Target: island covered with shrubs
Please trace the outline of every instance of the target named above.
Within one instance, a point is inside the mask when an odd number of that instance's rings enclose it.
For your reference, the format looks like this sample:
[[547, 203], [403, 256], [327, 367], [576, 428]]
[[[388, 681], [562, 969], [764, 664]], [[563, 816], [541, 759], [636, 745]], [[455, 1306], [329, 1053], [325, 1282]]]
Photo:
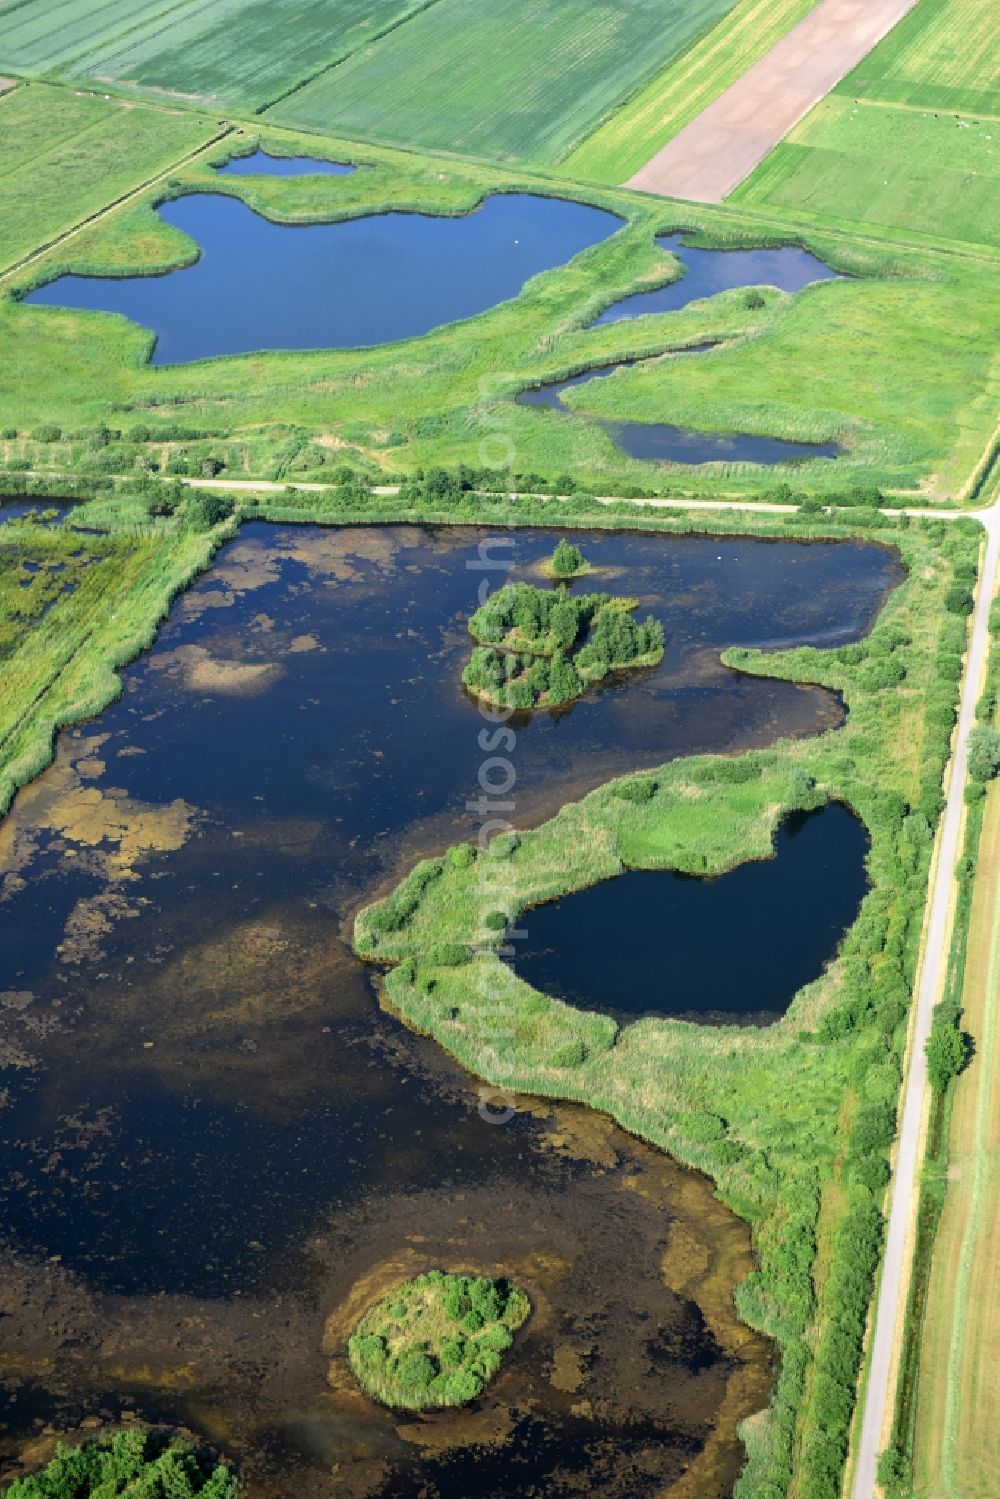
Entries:
[[348, 1357], [353, 1372], [365, 1393], [390, 1407], [414, 1410], [461, 1406], [477, 1398], [497, 1372], [518, 1328], [526, 1321], [531, 1309], [526, 1293], [505, 1281], [433, 1270], [399, 1284], [363, 1316], [348, 1343]]
[[41, 1472], [17, 1478], [4, 1494], [4, 1499], [113, 1499], [117, 1496], [146, 1499], [238, 1499], [244, 1488], [234, 1472], [179, 1433], [137, 1426], [96, 1435], [75, 1446], [60, 1444], [54, 1457]]
[[[499, 588], [472, 616], [468, 629], [477, 644], [463, 673], [463, 683], [473, 695], [496, 706], [514, 710], [559, 706], [580, 697], [587, 688], [616, 672], [657, 665], [664, 655], [664, 626], [651, 616], [640, 622], [633, 617], [638, 600], [601, 593], [572, 593], [566, 585], [550, 590], [521, 582]], [[558, 577], [576, 576], [588, 567], [576, 548], [567, 548], [575, 557], [561, 556], [558, 547], [547, 569]]]

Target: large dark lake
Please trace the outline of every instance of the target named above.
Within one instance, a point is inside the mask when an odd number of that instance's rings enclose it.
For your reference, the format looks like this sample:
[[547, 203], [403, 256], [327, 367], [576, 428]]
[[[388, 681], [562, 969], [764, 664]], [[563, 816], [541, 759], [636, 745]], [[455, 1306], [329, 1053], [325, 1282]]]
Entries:
[[522, 194], [494, 195], [473, 212], [456, 217], [394, 212], [325, 224], [291, 225], [272, 222], [229, 195], [202, 192], [162, 204], [159, 215], [198, 243], [200, 255], [194, 265], [162, 275], [112, 278], [63, 276], [29, 293], [25, 301], [34, 304], [121, 313], [157, 334], [151, 363], [166, 364], [247, 352], [367, 346], [419, 336], [442, 324], [470, 317], [516, 295], [530, 277], [561, 264], [620, 228], [620, 221], [608, 212], [566, 200]]
[[[0, 1201], [0, 1459], [39, 1456], [51, 1431], [124, 1412], [191, 1425], [240, 1461], [252, 1499], [508, 1499], [514, 1495], [654, 1499], [684, 1473], [700, 1499], [729, 1496], [742, 1459], [736, 1424], [770, 1398], [771, 1347], [735, 1319], [731, 1288], [753, 1267], [746, 1227], [715, 1200], [709, 1183], [585, 1109], [526, 1100], [506, 1127], [483, 1121], [476, 1082], [380, 1007], [376, 980], [350, 953], [353, 912], [424, 854], [474, 833], [481, 717], [459, 683], [479, 582], [479, 531], [408, 527], [332, 530], [251, 524], [175, 607], [152, 650], [124, 673], [124, 695], [97, 720], [60, 736], [55, 764], [21, 795], [0, 829], [0, 1088], [5, 1142]], [[634, 594], [665, 623], [669, 645], [661, 668], [517, 727], [516, 821], [530, 825], [609, 775], [701, 749], [735, 750], [836, 725], [843, 710], [828, 692], [728, 672], [717, 659], [726, 645], [838, 644], [865, 632], [901, 571], [892, 553], [873, 545], [775, 543], [599, 533], [581, 538], [602, 587]], [[397, 1277], [434, 1265], [516, 1276], [536, 1310], [499, 1379], [473, 1408], [415, 1420], [372, 1406], [352, 1384], [343, 1352], [358, 1312]], [[501, 532], [517, 577], [534, 578], [557, 533]]]

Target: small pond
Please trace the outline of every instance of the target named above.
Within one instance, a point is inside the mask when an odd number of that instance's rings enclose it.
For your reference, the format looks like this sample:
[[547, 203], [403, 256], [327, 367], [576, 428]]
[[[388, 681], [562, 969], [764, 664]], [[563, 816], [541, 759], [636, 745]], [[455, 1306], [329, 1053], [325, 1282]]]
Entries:
[[[175, 606], [152, 648], [124, 672], [124, 694], [96, 719], [59, 736], [56, 763], [18, 796], [0, 847], [0, 1076], [5, 1144], [0, 1182], [0, 1465], [34, 1449], [40, 1430], [128, 1411], [201, 1429], [241, 1463], [250, 1499], [329, 1499], [332, 1477], [344, 1499], [659, 1498], [682, 1474], [699, 1499], [728, 1499], [742, 1459], [736, 1423], [768, 1402], [773, 1375], [771, 1346], [735, 1320], [731, 1288], [753, 1268], [747, 1231], [701, 1179], [584, 1108], [525, 1100], [503, 1128], [482, 1119], [475, 1081], [380, 1007], [376, 983], [349, 948], [353, 913], [426, 854], [475, 835], [482, 716], [460, 687], [479, 582], [538, 578], [559, 533], [403, 526], [335, 529], [247, 524]], [[698, 750], [738, 750], [837, 725], [843, 709], [832, 693], [727, 671], [718, 659], [725, 645], [839, 644], [864, 634], [902, 570], [892, 551], [873, 545], [596, 533], [578, 536], [601, 588], [634, 594], [666, 624], [668, 649], [658, 669], [516, 726], [516, 822], [531, 826], [609, 776]], [[407, 1421], [367, 1402], [347, 1374], [343, 1346], [357, 1310], [403, 1276], [437, 1265], [517, 1278], [537, 1308], [505, 1370], [475, 1407]]]
[[864, 863], [869, 843], [862, 823], [842, 805], [833, 804], [808, 814], [793, 814], [778, 828], [774, 858], [746, 863], [716, 878], [700, 878], [669, 871], [633, 870], [528, 912], [518, 923], [529, 935], [517, 949], [516, 970], [531, 985], [578, 1007], [612, 1014], [625, 1022], [652, 1015], [713, 1023], [763, 1024], [780, 1018], [799, 989], [819, 976], [856, 916], [867, 887]]
[[201, 252], [196, 264], [161, 275], [112, 278], [63, 276], [27, 294], [26, 303], [120, 313], [157, 334], [151, 362], [160, 365], [256, 351], [370, 346], [422, 335], [443, 324], [471, 317], [517, 295], [528, 278], [565, 263], [579, 252], [613, 234], [621, 222], [610, 213], [567, 200], [520, 194], [495, 194], [470, 213], [453, 217], [394, 212], [323, 224], [293, 225], [273, 223], [228, 194], [198, 193], [162, 204], [157, 213], [196, 242]]
[[[803, 442], [745, 433], [713, 433], [664, 423], [624, 421], [599, 417], [569, 408], [562, 402], [562, 393], [569, 388], [583, 385], [641, 361], [626, 360], [618, 363], [595, 368], [565, 380], [526, 389], [516, 397], [521, 404], [547, 407], [572, 415], [579, 415], [606, 432], [615, 444], [631, 457], [640, 460], [695, 465], [711, 462], [746, 462], [764, 465], [800, 463], [819, 458], [835, 459], [843, 450], [837, 442], [817, 443]], [[689, 357], [717, 347], [715, 341], [676, 351], [675, 357]]]
[[349, 175], [358, 169], [354, 165], [306, 156], [293, 156], [273, 155], [259, 147], [251, 154], [231, 157], [228, 161], [214, 169], [221, 175], [255, 175], [278, 176], [328, 175]]
[[684, 271], [680, 278], [654, 290], [636, 293], [609, 306], [588, 327], [635, 318], [648, 314], [679, 310], [690, 303], [730, 289], [755, 286], [771, 286], [785, 292], [795, 292], [814, 282], [840, 278], [840, 274], [799, 246], [764, 249], [738, 250], [700, 249], [685, 244], [682, 232], [658, 238], [658, 244], [681, 261]]

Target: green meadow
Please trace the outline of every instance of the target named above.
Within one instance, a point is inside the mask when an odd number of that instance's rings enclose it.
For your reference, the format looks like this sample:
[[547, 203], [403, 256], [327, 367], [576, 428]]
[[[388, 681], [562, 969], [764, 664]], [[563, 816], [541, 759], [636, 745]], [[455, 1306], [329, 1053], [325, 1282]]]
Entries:
[[930, 109], [1000, 117], [1000, 73], [996, 61], [997, 14], [993, 0], [922, 0], [838, 86], [837, 92], [850, 97], [868, 98]]
[[1000, 250], [1000, 119], [957, 118], [954, 114], [883, 105], [834, 93], [822, 102], [732, 195], [733, 203], [788, 214], [805, 221], [933, 246], [950, 246], [994, 257]]
[[0, 193], [4, 205], [0, 220], [0, 273], [145, 181], [157, 175], [219, 134], [218, 123], [188, 111], [170, 110], [77, 94], [41, 83], [14, 89], [0, 99]]

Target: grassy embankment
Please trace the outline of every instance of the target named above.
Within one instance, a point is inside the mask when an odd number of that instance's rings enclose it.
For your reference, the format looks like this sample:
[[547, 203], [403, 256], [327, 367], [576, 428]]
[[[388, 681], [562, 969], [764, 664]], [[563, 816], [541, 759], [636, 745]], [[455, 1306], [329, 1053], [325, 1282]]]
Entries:
[[[23, 307], [9, 295], [0, 302], [0, 434], [0, 462], [54, 472], [134, 472], [153, 463], [195, 464], [214, 455], [232, 476], [319, 478], [345, 460], [389, 475], [436, 463], [481, 462], [480, 451], [513, 447], [520, 472], [571, 474], [581, 486], [608, 493], [628, 485], [694, 494], [759, 494], [784, 480], [822, 493], [858, 485], [925, 486], [930, 495], [953, 496], [980, 457], [995, 420], [992, 325], [1000, 315], [1000, 288], [985, 269], [920, 253], [858, 249], [816, 231], [804, 236], [813, 250], [856, 276], [811, 287], [793, 297], [765, 290], [763, 308], [749, 308], [743, 291], [729, 292], [672, 313], [587, 330], [586, 323], [614, 298], [670, 278], [677, 266], [655, 244], [655, 235], [686, 224], [714, 243], [751, 243], [792, 237], [731, 210], [676, 206], [593, 186], [577, 195], [622, 216], [623, 228], [564, 266], [531, 280], [519, 297], [472, 319], [403, 343], [367, 349], [245, 356], [153, 369], [146, 364], [150, 335], [117, 316]], [[229, 142], [172, 175], [170, 182], [75, 236], [9, 289], [67, 270], [95, 273], [155, 272], [192, 261], [197, 247], [152, 212], [155, 198], [188, 190], [227, 191], [286, 223], [316, 221], [395, 208], [443, 213], [470, 211], [490, 190], [567, 191], [564, 181], [267, 128], [262, 135], [270, 147], [371, 163], [372, 168], [343, 178], [218, 178], [207, 162], [224, 159]], [[591, 413], [801, 439], [840, 439], [848, 455], [794, 469], [718, 463], [695, 469], [629, 460], [587, 415]], [[515, 403], [519, 389], [617, 359], [663, 355], [566, 394], [577, 416]], [[668, 353], [713, 337], [728, 341], [711, 353], [671, 358]], [[88, 437], [101, 425], [125, 436], [95, 447]], [[43, 428], [62, 428], [70, 440], [39, 441]], [[246, 150], [259, 138], [256, 129], [233, 142]]]
[[732, 194], [731, 203], [795, 217], [807, 223], [863, 232], [886, 240], [942, 246], [995, 258], [1000, 251], [1000, 91], [995, 64], [996, 12], [992, 0], [923, 0]]
[[[911, 572], [865, 643], [828, 652], [729, 653], [738, 668], [825, 683], [844, 692], [851, 714], [843, 730], [732, 760], [702, 756], [665, 766], [651, 776], [655, 790], [611, 782], [533, 832], [502, 837], [493, 854], [461, 848], [419, 866], [392, 896], [359, 916], [356, 941], [362, 955], [395, 962], [385, 985], [392, 1004], [473, 1070], [497, 1085], [585, 1101], [714, 1178], [725, 1201], [752, 1224], [761, 1267], [737, 1292], [742, 1316], [780, 1341], [783, 1371], [769, 1415], [747, 1423], [749, 1462], [738, 1493], [760, 1499], [790, 1493], [802, 1499], [832, 1499], [839, 1487], [871, 1283], [881, 1235], [881, 1206], [895, 1119], [906, 1015], [966, 624], [964, 611], [977, 541], [970, 533], [918, 528], [898, 533]], [[851, 803], [871, 830], [871, 893], [831, 969], [796, 997], [786, 1018], [767, 1030], [712, 1029], [649, 1018], [620, 1032], [611, 1020], [553, 1002], [510, 975], [496, 953], [506, 922], [538, 903], [636, 866], [712, 874], [767, 851], [783, 812], [833, 798]], [[958, 583], [944, 559], [950, 552], [958, 566]]]
[[570, 177], [613, 184], [625, 181], [773, 46], [816, 5], [816, 0], [740, 0], [715, 26], [621, 105], [602, 125], [559, 161], [559, 170]]
[[[1000, 903], [996, 886], [1000, 861], [1000, 785], [984, 785], [972, 775], [966, 795], [967, 819], [964, 852], [960, 865], [953, 944], [940, 1014], [956, 1021], [972, 1043], [968, 1068], [933, 1097], [917, 1223], [917, 1238], [894, 1415], [888, 1494], [926, 1499], [985, 1499], [994, 1490], [998, 1453], [995, 1431], [997, 1376], [997, 1320], [990, 1291], [997, 1253], [998, 1215], [993, 1163], [1000, 1145], [1000, 1097], [995, 999], [1000, 991]], [[993, 643], [987, 680], [977, 713], [980, 724], [995, 723], [1000, 692], [1000, 602], [990, 612]]]

